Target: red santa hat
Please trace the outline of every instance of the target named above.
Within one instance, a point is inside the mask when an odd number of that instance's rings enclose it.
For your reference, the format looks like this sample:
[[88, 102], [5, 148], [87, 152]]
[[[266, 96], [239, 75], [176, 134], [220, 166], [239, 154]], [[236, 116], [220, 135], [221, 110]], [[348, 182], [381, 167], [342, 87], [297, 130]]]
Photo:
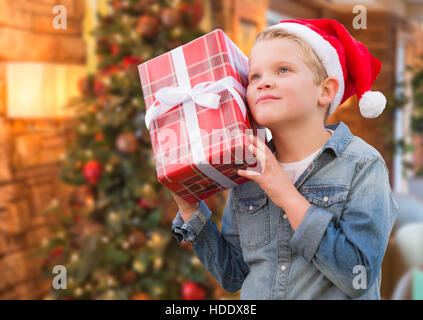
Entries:
[[379, 116], [385, 108], [386, 102], [385, 96], [380, 91], [370, 91], [373, 82], [379, 73], [381, 68], [381, 61], [373, 57], [365, 46], [365, 45], [353, 38], [342, 24], [335, 20], [327, 19], [297, 19], [295, 20], [283, 20], [278, 24], [268, 27], [269, 28], [282, 28], [293, 34], [297, 35], [307, 42], [318, 56], [329, 77], [334, 77], [338, 79], [339, 83], [339, 88], [335, 97], [330, 106], [329, 114], [332, 114], [338, 106], [346, 101], [346, 100], [356, 93], [359, 100], [359, 107], [361, 115], [366, 118], [375, 118]]

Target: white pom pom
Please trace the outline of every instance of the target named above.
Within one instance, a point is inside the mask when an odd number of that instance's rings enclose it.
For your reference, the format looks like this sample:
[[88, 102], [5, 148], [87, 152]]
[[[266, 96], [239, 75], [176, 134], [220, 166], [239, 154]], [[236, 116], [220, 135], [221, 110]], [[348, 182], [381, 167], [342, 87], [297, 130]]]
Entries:
[[366, 118], [375, 118], [379, 116], [383, 111], [386, 105], [387, 101], [385, 97], [381, 92], [377, 91], [368, 91], [364, 93], [359, 101], [359, 106], [361, 115]]

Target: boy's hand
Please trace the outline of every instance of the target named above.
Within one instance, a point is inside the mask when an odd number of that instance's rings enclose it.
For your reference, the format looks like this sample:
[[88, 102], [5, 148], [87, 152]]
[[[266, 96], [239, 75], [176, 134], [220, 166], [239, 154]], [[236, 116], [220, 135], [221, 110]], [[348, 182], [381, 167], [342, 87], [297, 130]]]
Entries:
[[173, 197], [179, 208], [180, 213], [184, 221], [185, 222], [191, 218], [191, 217], [199, 207], [199, 202], [192, 204], [189, 203], [172, 191], [170, 191]]
[[287, 214], [289, 220], [294, 230], [298, 227], [311, 204], [300, 194], [278, 162], [275, 156], [266, 144], [260, 138], [249, 135], [249, 140], [251, 143], [248, 147], [251, 152], [257, 157], [258, 161], [257, 168], [247, 168], [247, 170], [238, 170], [237, 174], [257, 182], [269, 197], [275, 205], [283, 209]]

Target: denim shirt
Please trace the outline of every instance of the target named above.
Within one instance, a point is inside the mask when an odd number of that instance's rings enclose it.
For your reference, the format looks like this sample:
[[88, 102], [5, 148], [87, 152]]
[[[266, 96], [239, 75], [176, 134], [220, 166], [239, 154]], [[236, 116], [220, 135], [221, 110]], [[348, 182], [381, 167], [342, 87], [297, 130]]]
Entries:
[[[378, 151], [359, 137], [353, 135], [343, 121], [325, 127], [335, 130], [316, 157], [295, 183], [295, 187], [311, 204], [298, 228], [293, 230], [283, 209], [276, 206], [256, 182], [251, 180], [230, 189], [221, 222], [221, 233], [210, 217], [211, 212], [203, 199], [198, 209], [185, 224], [178, 210], [172, 224], [172, 233], [179, 243], [183, 240], [192, 242], [193, 250], [201, 262], [226, 291], [235, 292], [241, 289], [240, 299], [380, 299], [381, 266], [393, 225], [398, 213], [398, 204], [392, 193], [389, 182], [389, 173], [384, 160]], [[275, 148], [271, 139], [268, 146], [273, 152]]]

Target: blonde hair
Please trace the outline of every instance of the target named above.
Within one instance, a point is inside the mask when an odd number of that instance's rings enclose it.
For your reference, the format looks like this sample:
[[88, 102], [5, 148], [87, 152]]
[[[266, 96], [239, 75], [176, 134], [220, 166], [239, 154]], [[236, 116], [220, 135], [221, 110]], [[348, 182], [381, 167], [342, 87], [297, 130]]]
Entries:
[[[300, 37], [287, 31], [287, 30], [280, 28], [267, 28], [258, 33], [255, 40], [254, 44], [259, 41], [277, 39], [284, 39], [291, 40], [297, 43], [300, 49], [301, 56], [308, 67], [309, 67], [313, 74], [313, 82], [317, 85], [321, 84], [322, 81], [328, 77], [327, 73], [321, 62], [319, 58], [309, 44]], [[324, 119], [324, 123], [328, 119], [330, 106], [328, 104], [325, 114]]]

